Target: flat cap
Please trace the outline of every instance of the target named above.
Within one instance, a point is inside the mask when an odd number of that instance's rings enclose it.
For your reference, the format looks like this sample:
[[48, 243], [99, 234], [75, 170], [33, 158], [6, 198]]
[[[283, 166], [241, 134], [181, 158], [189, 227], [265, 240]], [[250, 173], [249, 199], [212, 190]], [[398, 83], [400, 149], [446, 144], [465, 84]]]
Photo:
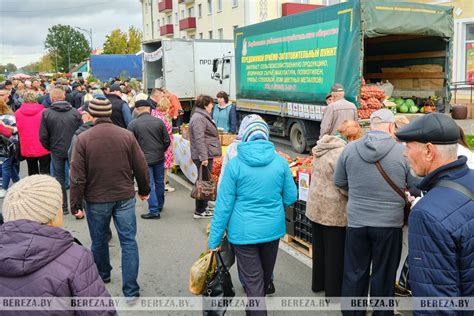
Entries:
[[457, 143], [460, 137], [460, 129], [454, 120], [450, 117], [441, 113], [430, 113], [419, 117], [414, 120], [409, 124], [399, 129], [395, 135], [400, 141], [407, 142], [412, 142], [429, 143], [441, 145], [453, 144]]
[[387, 109], [383, 108], [371, 114], [370, 118], [370, 122], [371, 124], [376, 123], [395, 123], [395, 116], [392, 111], [391, 111]]
[[333, 84], [331, 88], [331, 92], [343, 92], [344, 90], [344, 89], [343, 85], [339, 83], [334, 83], [336, 84]]
[[151, 107], [151, 103], [147, 100], [139, 100], [135, 102], [135, 108], [146, 107]]

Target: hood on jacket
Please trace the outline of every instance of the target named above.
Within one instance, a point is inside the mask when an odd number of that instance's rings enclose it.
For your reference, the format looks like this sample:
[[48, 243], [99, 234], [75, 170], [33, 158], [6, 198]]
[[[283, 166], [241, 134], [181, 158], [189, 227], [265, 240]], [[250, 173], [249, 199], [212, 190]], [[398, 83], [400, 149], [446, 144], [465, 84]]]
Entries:
[[396, 141], [392, 138], [390, 134], [383, 132], [376, 131], [372, 131], [367, 134], [361, 139], [355, 142], [356, 149], [362, 159], [369, 163], [374, 163], [378, 161], [387, 155], [392, 149], [396, 145]]
[[78, 135], [87, 130], [93, 127], [94, 126], [94, 122], [92, 121], [88, 121], [90, 122], [87, 122], [83, 124], [76, 130], [75, 135]]
[[33, 273], [49, 263], [65, 252], [73, 243], [73, 238], [70, 233], [60, 228], [43, 225], [33, 221], [25, 220], [18, 220], [5, 223], [0, 229], [0, 276], [17, 277]]
[[73, 108], [71, 104], [69, 102], [65, 101], [58, 101], [53, 103], [52, 103], [50, 107], [52, 109], [59, 112], [66, 112], [72, 109]]
[[34, 103], [24, 103], [20, 108], [18, 111], [26, 116], [33, 116], [37, 114], [45, 109], [43, 105], [42, 104]]
[[312, 151], [313, 155], [317, 158], [321, 157], [330, 151], [336, 148], [344, 147], [347, 143], [342, 139], [339, 137], [332, 135], [324, 135], [323, 138], [318, 141], [316, 146], [314, 147]]
[[268, 141], [260, 140], [248, 142], [243, 142], [238, 145], [238, 158], [246, 164], [252, 167], [260, 167], [265, 166], [271, 163], [275, 159], [276, 155], [275, 148], [274, 144]]

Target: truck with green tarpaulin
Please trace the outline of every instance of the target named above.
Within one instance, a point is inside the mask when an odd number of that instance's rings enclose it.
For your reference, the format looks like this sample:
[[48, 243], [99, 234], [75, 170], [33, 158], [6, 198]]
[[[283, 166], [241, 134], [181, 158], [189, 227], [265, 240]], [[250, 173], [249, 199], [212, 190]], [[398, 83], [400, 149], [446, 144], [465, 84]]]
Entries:
[[231, 79], [233, 75], [227, 75], [218, 67], [235, 60], [236, 105], [240, 116], [255, 112], [263, 116], [270, 125], [272, 134], [289, 137], [294, 149], [300, 153], [314, 145], [319, 137], [320, 124], [326, 104], [325, 99], [333, 83], [341, 83], [345, 88], [346, 99], [358, 105], [361, 86], [365, 80], [375, 83], [386, 80], [395, 82], [393, 96], [425, 98], [436, 96], [446, 104], [450, 101], [449, 87], [453, 30], [452, 7], [405, 2], [355, 0], [239, 28], [234, 32], [235, 55], [214, 62], [214, 72], [219, 74], [219, 78]]

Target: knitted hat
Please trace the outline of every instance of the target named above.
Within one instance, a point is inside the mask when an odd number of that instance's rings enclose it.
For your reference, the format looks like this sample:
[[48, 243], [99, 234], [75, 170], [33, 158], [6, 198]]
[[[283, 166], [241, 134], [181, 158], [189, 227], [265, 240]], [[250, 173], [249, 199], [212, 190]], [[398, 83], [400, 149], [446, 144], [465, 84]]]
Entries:
[[101, 117], [110, 117], [112, 113], [112, 106], [111, 102], [107, 99], [103, 100], [95, 99], [93, 99], [89, 101], [89, 103], [88, 112], [94, 117], [100, 118]]
[[34, 175], [25, 178], [13, 185], [7, 192], [3, 205], [3, 214], [5, 222], [24, 219], [38, 222], [45, 225], [55, 219], [62, 208], [62, 193], [60, 184], [53, 177], [45, 175]]
[[269, 140], [269, 128], [266, 122], [262, 119], [258, 119], [248, 124], [248, 125], [244, 132], [242, 136], [242, 141], [245, 142], [257, 140]]
[[245, 116], [242, 120], [240, 124], [239, 131], [238, 130], [237, 140], [242, 140], [243, 135], [245, 132], [249, 124], [257, 120], [262, 120], [261, 116], [260, 116], [256, 114], [252, 114]]

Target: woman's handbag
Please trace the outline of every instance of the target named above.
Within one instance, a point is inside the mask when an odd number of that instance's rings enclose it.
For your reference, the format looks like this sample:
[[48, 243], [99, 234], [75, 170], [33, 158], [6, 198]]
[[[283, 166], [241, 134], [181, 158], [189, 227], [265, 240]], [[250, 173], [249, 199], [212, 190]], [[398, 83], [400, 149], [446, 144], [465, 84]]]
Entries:
[[378, 160], [375, 164], [378, 170], [381, 174], [385, 180], [392, 188], [395, 192], [403, 198], [405, 202], [404, 211], [404, 225], [407, 225], [408, 221], [409, 213], [411, 209], [411, 203], [405, 193], [399, 188], [396, 185], [385, 172], [380, 163]]
[[203, 316], [221, 316], [225, 314], [226, 308], [230, 303], [235, 295], [235, 291], [232, 283], [231, 276], [221, 256], [220, 251], [216, 252], [220, 262], [216, 268], [213, 277], [207, 282], [203, 297]]
[[199, 173], [198, 178], [195, 183], [191, 193], [191, 197], [197, 200], [208, 201], [216, 201], [217, 186], [215, 182], [211, 178], [210, 173], [208, 168], [206, 167], [208, 174], [208, 180], [203, 180], [203, 166], [201, 165], [199, 169]]

